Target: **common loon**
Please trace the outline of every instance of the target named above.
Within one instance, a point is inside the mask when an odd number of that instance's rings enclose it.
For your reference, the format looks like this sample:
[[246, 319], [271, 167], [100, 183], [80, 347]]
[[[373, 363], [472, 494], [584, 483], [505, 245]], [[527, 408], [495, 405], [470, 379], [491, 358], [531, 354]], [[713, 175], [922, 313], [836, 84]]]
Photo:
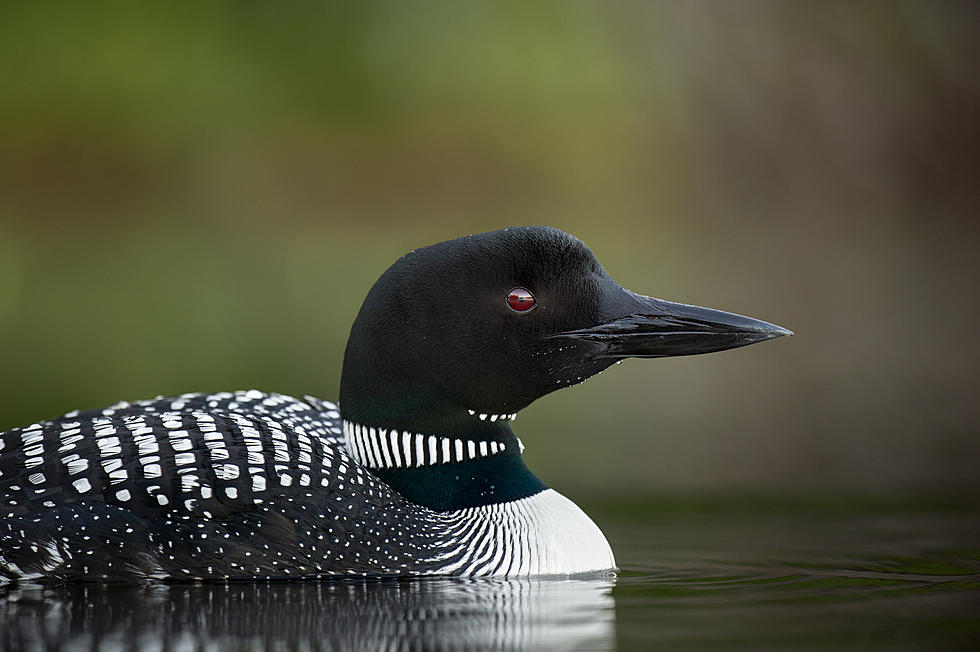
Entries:
[[76, 412], [3, 433], [0, 439], [0, 574], [9, 580], [30, 579], [101, 581], [275, 579], [344, 576], [527, 576], [579, 574], [615, 570], [615, 558], [602, 532], [580, 508], [536, 478], [521, 460], [523, 446], [510, 426], [521, 409], [545, 394], [580, 382], [627, 357], [651, 358], [719, 351], [792, 334], [779, 326], [734, 314], [642, 296], [617, 285], [582, 241], [552, 227], [514, 227], [444, 242], [410, 252], [394, 263], [371, 288], [352, 326], [343, 363], [339, 404], [254, 391], [185, 395], [117, 404], [103, 410]]

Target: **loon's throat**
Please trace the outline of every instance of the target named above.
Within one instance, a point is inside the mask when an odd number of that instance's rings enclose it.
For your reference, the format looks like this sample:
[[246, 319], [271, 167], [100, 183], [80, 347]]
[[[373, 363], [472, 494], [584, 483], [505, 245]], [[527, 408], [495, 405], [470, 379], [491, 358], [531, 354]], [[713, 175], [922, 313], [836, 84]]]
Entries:
[[496, 438], [473, 439], [463, 436], [436, 436], [361, 425], [344, 421], [344, 431], [348, 452], [351, 457], [408, 500], [438, 511], [446, 511], [478, 507], [517, 500], [537, 494], [547, 488], [524, 464], [521, 455], [524, 446], [508, 427], [499, 429]]

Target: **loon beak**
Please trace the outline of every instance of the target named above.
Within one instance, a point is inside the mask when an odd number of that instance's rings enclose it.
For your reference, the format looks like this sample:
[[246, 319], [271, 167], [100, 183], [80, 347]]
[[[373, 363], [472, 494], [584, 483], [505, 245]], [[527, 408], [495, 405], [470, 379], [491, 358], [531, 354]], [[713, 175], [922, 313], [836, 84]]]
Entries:
[[631, 298], [630, 313], [587, 328], [560, 333], [553, 336], [591, 342], [598, 347], [597, 358], [618, 359], [631, 357], [648, 358], [702, 354], [736, 348], [779, 337], [793, 335], [792, 331], [771, 323], [728, 312], [662, 300], [635, 294], [627, 290]]

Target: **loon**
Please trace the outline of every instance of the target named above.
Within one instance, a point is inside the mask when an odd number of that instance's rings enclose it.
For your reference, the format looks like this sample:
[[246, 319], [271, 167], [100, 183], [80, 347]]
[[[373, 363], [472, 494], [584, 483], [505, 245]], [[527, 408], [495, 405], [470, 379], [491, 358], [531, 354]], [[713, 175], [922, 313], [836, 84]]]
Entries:
[[418, 248], [396, 261], [371, 288], [352, 326], [342, 366], [339, 405], [308, 396], [302, 399], [254, 390], [211, 394], [196, 393], [116, 404], [102, 410], [75, 412], [0, 434], [0, 576], [6, 581], [219, 581], [338, 577], [471, 576], [523, 577], [612, 572], [617, 566], [607, 539], [580, 507], [539, 480], [522, 461], [523, 445], [511, 427], [518, 413], [538, 397], [578, 383], [627, 357], [652, 358], [720, 351], [792, 334], [782, 327], [735, 314], [652, 298], [631, 292], [614, 281], [580, 240], [552, 227], [513, 227]]

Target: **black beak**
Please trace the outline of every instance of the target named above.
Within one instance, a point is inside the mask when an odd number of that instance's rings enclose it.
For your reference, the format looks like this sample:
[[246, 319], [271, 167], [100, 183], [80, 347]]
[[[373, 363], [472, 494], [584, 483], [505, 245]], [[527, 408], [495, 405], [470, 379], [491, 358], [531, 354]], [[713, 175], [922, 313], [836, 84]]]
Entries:
[[593, 343], [597, 348], [597, 358], [618, 359], [632, 357], [649, 358], [701, 354], [736, 348], [782, 336], [792, 336], [792, 332], [782, 327], [763, 321], [723, 311], [661, 300], [626, 291], [630, 313], [609, 320], [592, 327], [559, 333], [551, 337], [568, 338]]

